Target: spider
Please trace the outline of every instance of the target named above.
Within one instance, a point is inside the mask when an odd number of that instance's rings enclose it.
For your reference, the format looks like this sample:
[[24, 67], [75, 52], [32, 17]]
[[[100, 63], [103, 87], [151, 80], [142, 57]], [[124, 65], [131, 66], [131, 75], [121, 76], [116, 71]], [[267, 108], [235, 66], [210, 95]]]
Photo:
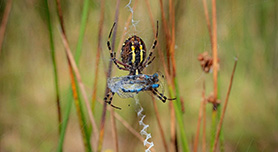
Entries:
[[148, 57], [146, 59], [146, 47], [144, 41], [138, 36], [134, 35], [130, 37], [123, 43], [121, 51], [121, 56], [122, 62], [116, 59], [116, 53], [115, 51], [111, 49], [110, 42], [110, 38], [113, 30], [116, 23], [114, 23], [112, 27], [108, 38], [107, 45], [110, 52], [110, 55], [112, 60], [117, 67], [121, 70], [130, 71], [129, 75], [142, 74], [142, 71], [150, 64], [151, 64], [155, 57], [152, 57], [154, 49], [155, 49], [157, 43], [158, 31], [158, 21], [157, 24], [157, 29], [154, 42], [152, 46]]
[[[145, 75], [141, 72], [155, 59], [155, 55], [153, 58], [152, 55], [157, 43], [158, 31], [158, 20], [157, 23], [157, 29], [154, 42], [149, 53], [148, 57], [146, 59], [146, 47], [144, 41], [138, 36], [134, 35], [130, 37], [123, 43], [121, 51], [121, 57], [122, 61], [116, 60], [116, 52], [111, 48], [110, 43], [110, 39], [114, 28], [116, 23], [114, 22], [109, 34], [107, 44], [110, 54], [111, 59], [118, 69], [126, 71], [129, 71], [129, 76], [125, 77], [116, 77], [114, 81], [110, 81], [109, 91], [105, 97], [104, 100], [113, 107], [119, 109], [121, 108], [115, 106], [111, 104], [112, 99], [116, 91], [120, 96], [125, 95], [129, 97], [133, 97], [135, 93], [142, 91], [150, 91], [165, 103], [167, 99], [168, 100], [176, 100], [174, 99], [169, 99], [165, 96], [163, 94], [159, 93], [157, 89], [160, 85], [156, 83], [159, 81], [157, 73], [153, 75]], [[110, 86], [114, 84], [115, 88]], [[131, 88], [131, 84], [133, 85]], [[109, 87], [109, 81], [108, 84]]]

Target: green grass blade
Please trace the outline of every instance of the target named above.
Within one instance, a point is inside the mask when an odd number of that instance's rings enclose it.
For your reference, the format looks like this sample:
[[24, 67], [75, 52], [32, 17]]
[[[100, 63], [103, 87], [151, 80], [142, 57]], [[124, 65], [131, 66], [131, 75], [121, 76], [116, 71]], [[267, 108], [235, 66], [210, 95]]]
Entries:
[[[180, 136], [182, 148], [184, 152], [189, 152], [188, 144], [187, 141], [186, 137], [184, 124], [183, 121], [183, 114], [181, 108], [181, 104], [179, 91], [177, 83], [177, 79], [175, 78], [174, 77], [174, 81], [176, 92], [176, 101], [173, 101], [173, 103], [175, 111], [176, 116], [179, 129], [180, 132]], [[169, 90], [171, 98], [173, 97], [173, 91], [172, 87], [169, 86]]]
[[58, 114], [59, 126], [59, 133], [61, 132], [61, 128], [62, 118], [60, 104], [60, 95], [59, 91], [58, 78], [57, 67], [55, 57], [55, 52], [53, 36], [52, 24], [51, 23], [50, 14], [48, 4], [48, 0], [45, 0], [45, 7], [48, 27], [49, 35], [50, 45], [51, 53], [51, 57], [53, 65], [54, 76], [55, 86], [56, 97], [57, 107]]
[[79, 35], [77, 46], [75, 54], [75, 59], [77, 66], [79, 63], [82, 47], [83, 42], [86, 26], [87, 20], [89, 8], [89, 0], [85, 0], [83, 5], [82, 16], [81, 21], [81, 25]]
[[[60, 136], [57, 150], [58, 152], [62, 152], [63, 150], [64, 137], [65, 137], [66, 130], [69, 118], [69, 116], [72, 106], [73, 103], [72, 96], [67, 96], [69, 97], [65, 100], [69, 102], [67, 103], [66, 108], [66, 112], [65, 112], [63, 121], [61, 125], [61, 132]], [[72, 95], [72, 92], [71, 87], [68, 92], [70, 92], [70, 95]]]
[[[87, 152], [88, 151], [92, 151], [91, 145], [90, 142], [90, 135], [88, 129], [86, 125], [86, 119], [85, 117], [80, 95], [79, 90], [75, 76], [70, 76], [75, 78], [72, 78], [72, 85], [75, 85], [69, 90], [74, 90], [74, 92], [69, 91], [68, 93], [73, 95], [75, 96], [74, 98], [76, 99], [73, 99], [73, 96], [70, 96], [70, 98], [67, 103], [67, 107], [66, 111], [67, 111], [64, 117], [65, 120], [68, 120], [71, 108], [72, 100], [76, 101], [75, 102], [75, 105], [79, 120], [79, 123], [83, 138], [84, 144]], [[77, 51], [75, 58], [77, 65], [79, 60], [81, 52], [81, 48], [84, 34], [85, 31], [86, 19], [83, 24], [81, 26], [81, 33], [79, 37], [77, 49], [78, 47], [79, 51]], [[65, 135], [65, 131], [67, 126], [68, 121], [64, 121], [62, 127], [62, 132], [64, 132], [60, 137], [58, 149], [58, 151], [62, 151], [63, 143]], [[88, 3], [88, 1], [85, 6], [87, 6], [87, 7], [84, 8], [88, 10]], [[58, 6], [57, 5], [58, 11], [62, 12], [59, 9], [62, 7]], [[60, 13], [60, 20], [62, 20], [62, 16]], [[57, 1], [57, 3], [59, 6], [59, 1]], [[81, 15], [84, 16], [84, 13]], [[71, 74], [72, 75], [73, 75], [72, 71]], [[86, 2], [85, 0], [84, 4]], [[64, 27], [61, 28], [64, 29]], [[87, 12], [89, 11], [84, 11]], [[84, 18], [83, 16], [82, 19]]]

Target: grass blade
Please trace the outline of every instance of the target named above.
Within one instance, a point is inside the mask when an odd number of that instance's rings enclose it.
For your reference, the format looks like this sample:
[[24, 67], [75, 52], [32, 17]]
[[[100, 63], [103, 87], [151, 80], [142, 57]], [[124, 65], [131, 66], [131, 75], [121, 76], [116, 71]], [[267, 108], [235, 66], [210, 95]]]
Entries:
[[91, 1], [87, 0], [84, 0], [82, 13], [81, 24], [80, 28], [78, 41], [76, 50], [75, 55], [75, 61], [78, 66], [79, 64], [79, 63], [82, 47], [84, 37], [86, 26], [88, 16], [89, 8], [89, 2]]
[[59, 128], [59, 133], [61, 133], [62, 116], [61, 114], [60, 99], [59, 87], [58, 78], [57, 67], [55, 57], [55, 52], [53, 36], [52, 24], [51, 23], [50, 14], [48, 4], [48, 0], [43, 1], [45, 2], [46, 11], [48, 27], [49, 35], [50, 46], [51, 52], [51, 57], [53, 66], [54, 76], [55, 89], [56, 95], [56, 100], [58, 116]]
[[90, 107], [84, 85], [82, 82], [80, 74], [75, 61], [71, 53], [67, 39], [64, 25], [62, 12], [60, 2], [59, 0], [56, 0], [57, 6], [57, 10], [59, 17], [60, 22], [62, 31], [62, 38], [66, 53], [70, 69], [72, 86], [73, 93], [75, 100], [77, 110], [79, 118], [80, 125], [83, 136], [84, 145], [88, 151], [92, 151], [90, 143], [90, 136], [88, 132], [88, 130], [85, 124], [86, 124], [85, 118], [83, 113], [82, 110], [81, 102], [79, 92], [79, 88], [76, 88], [76, 81], [78, 85], [79, 85], [81, 93], [85, 101], [86, 106], [88, 114], [89, 114], [89, 119], [93, 127], [95, 137], [98, 133], [95, 121], [91, 110]]

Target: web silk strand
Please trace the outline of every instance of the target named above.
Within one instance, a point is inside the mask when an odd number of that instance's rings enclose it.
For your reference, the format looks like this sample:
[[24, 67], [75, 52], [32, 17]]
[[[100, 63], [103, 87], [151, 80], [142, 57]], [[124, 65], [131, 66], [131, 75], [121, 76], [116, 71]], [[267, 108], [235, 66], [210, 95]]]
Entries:
[[149, 145], [149, 147], [144, 151], [147, 152], [151, 152], [150, 150], [154, 145], [154, 143], [149, 141], [150, 137], [151, 139], [151, 134], [146, 131], [149, 126], [150, 125], [145, 124], [143, 121], [146, 116], [146, 115], [143, 114], [143, 108], [140, 103], [139, 100], [138, 96], [136, 95], [134, 98], [136, 102], [136, 106], [138, 110], [139, 109], [137, 112], [137, 115], [139, 119], [139, 125], [144, 127], [142, 129], [140, 132], [141, 135], [146, 137], [144, 141], [144, 146]]

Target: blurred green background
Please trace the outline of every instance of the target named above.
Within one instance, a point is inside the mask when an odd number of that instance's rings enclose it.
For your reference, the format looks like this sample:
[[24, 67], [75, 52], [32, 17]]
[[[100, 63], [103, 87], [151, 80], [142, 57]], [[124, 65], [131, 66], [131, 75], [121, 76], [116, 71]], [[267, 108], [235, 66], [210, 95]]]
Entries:
[[[220, 62], [220, 97], [223, 102], [227, 91], [235, 55], [239, 58], [236, 74], [223, 127], [225, 146], [225, 151], [278, 151], [278, 98], [277, 94], [278, 86], [278, 0], [246, 0], [222, 1], [218, 0], [217, 5], [217, 19], [218, 47]], [[0, 151], [54, 151], [57, 147], [59, 137], [55, 93], [53, 68], [51, 58], [44, 0], [32, 0], [22, 1], [14, 0], [10, 14], [2, 49], [0, 53]], [[198, 54], [211, 49], [204, 13], [202, 1], [185, 0], [176, 0], [175, 10], [176, 14], [176, 50], [177, 76], [181, 93], [185, 103], [185, 110], [184, 119], [188, 141], [191, 149], [193, 144], [198, 118], [198, 110], [200, 105], [203, 79], [206, 79], [206, 94], [209, 95], [212, 91], [212, 74], [203, 74], [197, 59]], [[100, 0], [91, 0], [79, 68], [89, 97], [91, 97], [92, 92], [97, 44], [98, 25], [100, 18]], [[69, 71], [61, 38], [55, 0], [49, 0], [49, 4], [53, 26], [57, 65], [58, 65], [59, 86], [63, 114], [68, 97], [72, 95], [67, 92], [70, 85]], [[103, 99], [106, 80], [105, 75], [110, 57], [106, 45], [106, 41], [114, 20], [116, 1], [106, 0], [105, 6], [102, 48], [98, 86], [98, 98]], [[69, 0], [62, 2], [66, 30], [71, 49], [75, 51], [77, 42], [81, 20], [83, 1]], [[149, 49], [153, 42], [153, 34], [145, 1], [139, 1], [138, 6], [134, 13], [134, 20], [139, 21], [135, 30], [130, 25], [126, 37], [135, 34], [141, 37]], [[66, 134], [64, 146], [64, 151], [83, 151], [84, 149], [75, 109], [73, 105]], [[154, 113], [150, 95], [146, 93], [140, 93], [139, 96], [146, 115], [145, 123], [151, 125], [148, 130], [151, 134], [157, 151], [163, 151], [162, 143]], [[142, 143], [117, 121], [120, 151], [144, 150]], [[117, 112], [121, 115], [137, 130], [141, 130], [135, 113], [132, 99], [122, 99], [115, 95], [112, 103], [123, 108]], [[116, 39], [116, 49], [123, 32], [125, 23], [130, 13], [126, 6], [129, 0], [122, 0], [120, 4], [118, 27]], [[169, 112], [169, 106], [157, 100], [164, 130], [168, 143], [170, 139]], [[165, 51], [164, 37], [159, 6], [159, 1], [150, 1], [154, 19], [160, 21], [159, 42]], [[113, 149], [113, 141], [111, 137], [111, 127], [108, 114], [106, 125], [103, 150]], [[143, 73], [163, 72], [158, 57]], [[209, 135], [212, 105], [207, 105], [207, 140], [209, 144]], [[102, 105], [97, 102], [95, 114], [98, 125], [100, 121]], [[129, 73], [117, 70], [114, 65], [112, 76], [123, 76]], [[2, 18], [6, 2], [0, 0], [0, 14]], [[165, 11], [168, 12], [168, 5], [165, 0]]]

